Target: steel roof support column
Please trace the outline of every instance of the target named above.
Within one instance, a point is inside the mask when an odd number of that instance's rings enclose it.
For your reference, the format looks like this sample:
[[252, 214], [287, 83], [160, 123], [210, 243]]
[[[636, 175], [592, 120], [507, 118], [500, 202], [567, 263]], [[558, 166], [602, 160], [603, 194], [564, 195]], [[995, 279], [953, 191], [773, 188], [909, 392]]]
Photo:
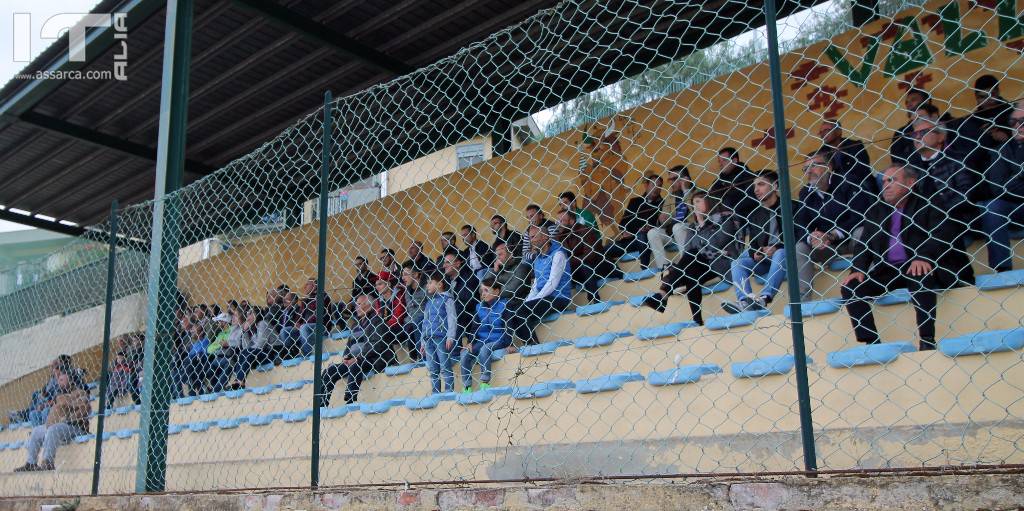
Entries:
[[175, 315], [180, 299], [177, 286], [177, 277], [180, 228], [180, 200], [174, 192], [182, 186], [184, 172], [193, 7], [193, 0], [167, 0], [163, 66], [152, 233], [148, 283], [148, 303], [144, 366], [143, 398], [136, 484], [136, 492], [156, 492], [165, 490], [169, 404], [181, 389], [175, 388], [171, 377], [176, 328]]

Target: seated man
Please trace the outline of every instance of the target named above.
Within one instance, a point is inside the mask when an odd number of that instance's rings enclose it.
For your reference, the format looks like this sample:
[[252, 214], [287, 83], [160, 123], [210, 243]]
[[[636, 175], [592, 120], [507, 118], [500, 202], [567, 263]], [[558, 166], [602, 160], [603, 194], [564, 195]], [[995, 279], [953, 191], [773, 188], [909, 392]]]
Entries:
[[398, 278], [393, 278], [386, 272], [381, 272], [376, 283], [376, 298], [374, 302], [374, 312], [382, 318], [390, 331], [389, 336], [407, 347], [410, 353], [416, 351], [416, 347], [405, 334], [406, 311], [405, 300], [402, 288], [396, 288]]
[[[531, 268], [528, 264], [522, 264], [519, 259], [514, 256], [506, 243], [498, 241], [494, 246], [496, 258], [490, 269], [487, 278], [494, 279], [495, 285], [500, 291], [500, 297], [509, 303], [510, 308], [514, 308], [525, 299], [529, 292], [529, 284]], [[512, 246], [518, 249], [518, 243]]]
[[[362, 256], [358, 256], [355, 260], [356, 264], [356, 274], [352, 283], [350, 300], [354, 300], [356, 296], [372, 294], [374, 290], [374, 284], [377, 278], [376, 274], [372, 273], [366, 258]], [[281, 293], [282, 299], [289, 291], [286, 287]]]
[[943, 208], [960, 223], [960, 232], [967, 232], [977, 217], [977, 208], [972, 202], [982, 198], [981, 176], [965, 165], [965, 156], [947, 142], [947, 130], [939, 119], [921, 117], [914, 124], [914, 130], [916, 152], [909, 158], [909, 164], [929, 178], [938, 189], [938, 200], [943, 204]]
[[606, 247], [605, 256], [614, 262], [628, 252], [639, 251], [641, 264], [645, 267], [650, 266], [651, 254], [648, 244], [647, 232], [659, 225], [659, 220], [664, 200], [660, 192], [663, 178], [656, 174], [646, 174], [642, 180], [643, 191], [641, 195], [631, 198], [628, 202], [619, 220], [619, 232], [610, 245]]
[[800, 207], [795, 214], [796, 231], [798, 242], [796, 248], [801, 302], [812, 300], [813, 281], [817, 271], [816, 264], [827, 265], [834, 257], [852, 253], [863, 229], [862, 225], [864, 213], [874, 200], [871, 194], [856, 182], [851, 181], [833, 172], [826, 160], [826, 155], [819, 152], [811, 156], [804, 170], [808, 182], [799, 192]]
[[474, 314], [477, 301], [477, 291], [479, 287], [479, 280], [471, 270], [464, 264], [464, 260], [457, 254], [447, 254], [444, 258], [443, 267], [447, 284], [446, 289], [455, 301], [457, 322], [458, 327], [457, 340], [467, 333]]
[[540, 227], [551, 235], [557, 228], [557, 224], [551, 220], [546, 218], [546, 214], [538, 204], [531, 204], [526, 207], [524, 211], [527, 222], [527, 228], [523, 233], [521, 237], [523, 248], [522, 260], [527, 263], [531, 263], [535, 255], [532, 244], [529, 237], [529, 226], [536, 226]]
[[984, 231], [989, 238], [988, 249], [989, 266], [998, 272], [1013, 270], [1009, 232], [1009, 223], [1024, 224], [1024, 101], [1018, 101], [1008, 121], [1013, 131], [1013, 137], [1000, 149], [998, 157], [990, 169], [988, 179], [994, 199], [985, 203], [982, 225]]
[[[25, 465], [15, 469], [15, 472], [22, 472], [44, 470], [54, 470], [56, 453], [58, 446], [70, 443], [75, 436], [87, 434], [89, 426], [89, 415], [91, 411], [88, 393], [84, 384], [78, 378], [61, 371], [56, 376], [56, 395], [45, 425], [39, 425], [34, 428], [26, 445], [27, 457]], [[42, 462], [38, 463], [40, 450], [42, 450]]]
[[409, 268], [423, 276], [434, 272], [435, 268], [434, 264], [428, 256], [423, 253], [423, 245], [422, 241], [416, 240], [411, 243], [407, 251], [409, 259], [403, 263], [402, 268]]
[[926, 91], [912, 86], [904, 95], [904, 102], [905, 112], [908, 122], [903, 126], [895, 131], [891, 139], [889, 154], [893, 165], [906, 163], [915, 150], [913, 134], [913, 124], [917, 117], [917, 111], [921, 106], [930, 102], [930, 96]]
[[596, 216], [589, 210], [577, 207], [577, 198], [574, 192], [566, 191], [559, 194], [558, 199], [559, 205], [577, 216], [577, 222], [578, 222], [593, 228], [598, 228]]
[[[732, 314], [750, 310], [763, 310], [771, 303], [785, 277], [786, 265], [782, 229], [781, 201], [778, 191], [778, 174], [773, 171], [766, 171], [759, 174], [754, 183], [754, 193], [760, 204], [750, 214], [745, 226], [746, 234], [749, 238], [748, 247], [732, 262], [731, 273], [738, 304], [723, 303], [723, 309]], [[758, 294], [754, 295], [749, 279], [755, 273], [767, 277], [765, 285]], [[793, 203], [793, 211], [797, 211], [797, 205]]]
[[836, 119], [827, 119], [819, 126], [819, 136], [823, 141], [823, 146], [816, 152], [826, 157], [826, 162], [835, 174], [861, 186], [874, 195], [878, 191], [877, 182], [873, 176], [869, 156], [862, 141], [845, 137], [841, 123]]
[[446, 255], [451, 254], [460, 255], [460, 251], [457, 247], [455, 233], [450, 231], [446, 231], [441, 233], [439, 240], [439, 254], [435, 263], [435, 268], [442, 268], [443, 266]]
[[514, 325], [515, 335], [529, 344], [537, 344], [535, 329], [544, 317], [552, 313], [564, 311], [571, 302], [571, 269], [568, 262], [569, 256], [559, 243], [553, 241], [546, 230], [533, 224], [527, 231], [536, 254], [532, 263], [533, 271], [533, 284], [530, 292], [523, 304], [515, 311], [509, 325]]
[[882, 202], [875, 203], [867, 212], [867, 224], [871, 227], [853, 261], [850, 273], [843, 281], [842, 293], [857, 341], [868, 344], [881, 343], [868, 299], [898, 288], [905, 288], [910, 291], [914, 305], [922, 350], [935, 349], [936, 291], [961, 285], [958, 275], [964, 265], [970, 266], [967, 255], [955, 245], [955, 241], [960, 231], [944, 210], [943, 205], [935, 201], [936, 192], [930, 179], [922, 178], [912, 166], [894, 166], [884, 170]]
[[489, 266], [493, 263], [494, 255], [487, 243], [479, 239], [475, 227], [468, 225], [463, 225], [459, 231], [466, 246], [460, 253], [462, 258], [466, 263], [470, 270], [474, 272], [478, 279], [482, 279], [486, 275]]
[[477, 305], [471, 332], [471, 341], [464, 341], [460, 362], [463, 392], [472, 392], [472, 371], [474, 363], [480, 364], [480, 390], [486, 390], [489, 386], [494, 352], [509, 347], [513, 340], [506, 330], [504, 317], [507, 301], [500, 298], [501, 287], [491, 277], [483, 281], [480, 288], [480, 301]]
[[356, 325], [353, 336], [348, 341], [341, 363], [332, 365], [325, 369], [322, 376], [323, 384], [323, 393], [320, 397], [320, 406], [329, 406], [332, 393], [338, 381], [345, 378], [347, 386], [344, 396], [345, 403], [355, 403], [362, 382], [369, 373], [383, 371], [385, 367], [395, 362], [395, 355], [392, 346], [394, 340], [389, 329], [382, 318], [375, 313], [372, 301], [369, 296], [359, 295], [354, 302]]
[[689, 204], [689, 194], [694, 185], [687, 167], [680, 165], [670, 169], [669, 174], [672, 181], [670, 185], [670, 195], [674, 201], [671, 215], [662, 213], [659, 218], [659, 226], [648, 231], [647, 235], [654, 262], [654, 268], [661, 269], [669, 265], [669, 261], [666, 252], [666, 246], [671, 240], [676, 243], [677, 248], [685, 245], [687, 229], [686, 221], [690, 213]]
[[[299, 350], [301, 357], [310, 356], [313, 352], [315, 339], [314, 338], [317, 319], [317, 302], [319, 294], [317, 290], [317, 281], [313, 278], [309, 278], [302, 289], [303, 295], [297, 322], [299, 333]], [[331, 306], [330, 295], [323, 293], [324, 303], [323, 308], [325, 315], [323, 319], [325, 332], [331, 328], [329, 321], [329, 314]], [[395, 272], [389, 275], [396, 275], [399, 273]]]
[[574, 283], [586, 291], [589, 302], [593, 303], [600, 300], [598, 289], [600, 280], [616, 273], [621, 274], [616, 265], [604, 256], [597, 230], [579, 221], [579, 216], [568, 210], [563, 210], [559, 216], [560, 227], [554, 237], [570, 255], [571, 276]]
[[494, 215], [491, 219], [490, 223], [492, 231], [494, 235], [494, 241], [491, 246], [491, 250], [497, 255], [499, 243], [505, 245], [511, 257], [511, 267], [516, 267], [523, 259], [526, 249], [524, 244], [522, 235], [515, 231], [510, 229], [505, 218], [500, 215]]
[[735, 214], [741, 218], [745, 218], [748, 213], [756, 206], [756, 202], [753, 198], [752, 185], [754, 174], [740, 158], [737, 149], [730, 147], [724, 147], [718, 152], [716, 160], [720, 171], [708, 191], [711, 200], [719, 204], [722, 215]]

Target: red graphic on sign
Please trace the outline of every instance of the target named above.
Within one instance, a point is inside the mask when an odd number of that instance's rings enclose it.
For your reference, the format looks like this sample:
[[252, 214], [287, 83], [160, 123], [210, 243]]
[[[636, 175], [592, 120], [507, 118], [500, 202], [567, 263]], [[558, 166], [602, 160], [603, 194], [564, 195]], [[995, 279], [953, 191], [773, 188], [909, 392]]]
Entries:
[[[769, 149], [773, 149], [776, 147], [776, 143], [774, 127], [772, 127], [761, 131], [762, 136], [758, 138], [751, 140], [751, 146], [755, 149], [762, 148]], [[795, 129], [792, 127], [787, 127], [786, 132], [786, 138], [791, 140], [795, 135]]]
[[[897, 21], [889, 21], [880, 30], [873, 33], [870, 35], [879, 38], [883, 41], [887, 41], [895, 38], [898, 33], [905, 27]], [[858, 40], [863, 48], [868, 48], [871, 43], [871, 37], [865, 36]]]
[[932, 81], [932, 74], [918, 71], [904, 75], [903, 79], [897, 85], [900, 90], [905, 91], [912, 87], [919, 89], [926, 89], [926, 84]]
[[931, 27], [931, 32], [938, 35], [944, 35], [944, 30], [941, 22], [941, 18], [936, 14], [927, 14], [919, 18], [922, 23], [926, 25]]
[[985, 8], [992, 10], [995, 10], [997, 2], [997, 0], [970, 0], [969, 4]]
[[1005, 46], [1016, 51], [1024, 56], [1024, 39], [1020, 39], [1012, 42], [1005, 43]]
[[830, 71], [829, 67], [810, 60], [804, 60], [790, 73], [790, 77], [795, 81], [790, 86], [792, 90], [797, 90], [809, 82], [818, 78], [824, 74]]
[[806, 96], [809, 101], [808, 107], [813, 111], [824, 109], [824, 117], [828, 119], [837, 118], [839, 111], [847, 106], [838, 99], [848, 95], [848, 90], [838, 90], [834, 87], [826, 85], [817, 88]]

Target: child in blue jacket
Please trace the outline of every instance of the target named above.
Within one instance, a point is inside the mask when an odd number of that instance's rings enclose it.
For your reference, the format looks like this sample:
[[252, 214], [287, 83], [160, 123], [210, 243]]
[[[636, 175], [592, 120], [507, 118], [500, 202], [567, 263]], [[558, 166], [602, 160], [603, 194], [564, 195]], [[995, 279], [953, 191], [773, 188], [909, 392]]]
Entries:
[[452, 369], [454, 355], [458, 347], [455, 301], [447, 291], [447, 286], [444, 276], [439, 273], [434, 273], [428, 279], [426, 287], [428, 297], [424, 305], [421, 329], [421, 346], [431, 379], [433, 393], [442, 393], [441, 378], [442, 374], [448, 392], [454, 392], [454, 373]]
[[486, 278], [480, 286], [481, 299], [477, 306], [471, 331], [474, 332], [472, 343], [463, 347], [460, 363], [464, 392], [470, 392], [472, 388], [472, 372], [474, 361], [480, 364], [480, 391], [490, 387], [491, 367], [495, 351], [508, 348], [513, 340], [506, 329], [503, 314], [508, 302], [504, 299], [499, 298], [502, 286], [492, 278]]

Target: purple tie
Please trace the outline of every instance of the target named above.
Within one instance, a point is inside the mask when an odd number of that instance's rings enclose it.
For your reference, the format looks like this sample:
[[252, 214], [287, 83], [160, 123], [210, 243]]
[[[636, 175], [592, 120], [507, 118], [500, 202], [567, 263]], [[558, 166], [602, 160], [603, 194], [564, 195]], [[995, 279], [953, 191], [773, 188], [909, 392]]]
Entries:
[[896, 209], [892, 216], [890, 227], [890, 235], [888, 249], [886, 253], [885, 259], [892, 264], [897, 265], [905, 262], [908, 258], [905, 246], [900, 238], [900, 234], [902, 226], [903, 217], [903, 213], [901, 209]]

